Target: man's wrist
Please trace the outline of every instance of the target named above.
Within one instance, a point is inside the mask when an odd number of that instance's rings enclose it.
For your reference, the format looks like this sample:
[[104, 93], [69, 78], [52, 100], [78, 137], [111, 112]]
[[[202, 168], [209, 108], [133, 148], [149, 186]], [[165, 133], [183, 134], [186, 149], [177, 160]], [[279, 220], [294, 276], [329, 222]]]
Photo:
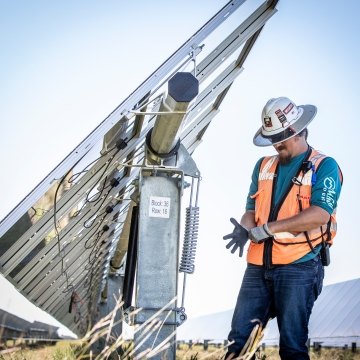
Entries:
[[266, 224], [263, 224], [263, 228], [264, 230], [269, 236], [270, 237], [274, 236], [274, 235], [269, 228], [268, 223], [264, 223]]

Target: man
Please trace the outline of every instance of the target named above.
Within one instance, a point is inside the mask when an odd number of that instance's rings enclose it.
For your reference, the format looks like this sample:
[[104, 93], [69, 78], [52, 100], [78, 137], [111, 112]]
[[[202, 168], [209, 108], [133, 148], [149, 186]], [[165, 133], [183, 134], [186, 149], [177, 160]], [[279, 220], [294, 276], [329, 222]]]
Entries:
[[307, 346], [309, 318], [315, 301], [321, 291], [324, 273], [323, 265], [329, 265], [329, 248], [336, 233], [335, 211], [341, 188], [342, 174], [335, 160], [313, 149], [307, 142], [308, 131], [307, 127], [316, 114], [316, 107], [312, 105], [297, 106], [289, 98], [282, 97], [268, 100], [262, 112], [262, 126], [255, 135], [253, 141], [256, 146], [273, 146], [278, 154], [274, 156], [261, 158], [255, 165], [245, 211], [239, 225], [233, 217], [231, 221], [235, 226], [233, 233], [223, 236], [225, 240], [232, 239], [226, 246], [234, 253], [239, 246], [242, 257], [244, 245], [250, 239], [247, 257], [248, 264], [243, 279], [233, 316], [231, 329], [228, 338], [232, 343], [229, 347], [226, 359], [230, 359], [239, 355], [254, 326], [254, 320], [259, 321], [265, 326], [269, 319], [276, 317], [280, 334], [280, 357], [284, 360], [298, 360], [309, 359]]

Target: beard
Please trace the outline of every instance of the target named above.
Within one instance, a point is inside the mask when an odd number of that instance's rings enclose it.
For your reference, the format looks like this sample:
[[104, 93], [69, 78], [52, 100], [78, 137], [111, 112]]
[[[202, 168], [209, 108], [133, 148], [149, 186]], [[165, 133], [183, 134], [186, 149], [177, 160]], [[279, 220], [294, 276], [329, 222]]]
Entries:
[[277, 150], [279, 154], [279, 162], [281, 165], [285, 165], [289, 163], [292, 157], [291, 156], [289, 153], [285, 154], [280, 154], [281, 151], [286, 149], [286, 147], [282, 145], [281, 145], [277, 147]]
[[279, 162], [282, 166], [283, 165], [289, 164], [292, 158], [291, 155], [288, 154], [283, 156], [279, 155]]

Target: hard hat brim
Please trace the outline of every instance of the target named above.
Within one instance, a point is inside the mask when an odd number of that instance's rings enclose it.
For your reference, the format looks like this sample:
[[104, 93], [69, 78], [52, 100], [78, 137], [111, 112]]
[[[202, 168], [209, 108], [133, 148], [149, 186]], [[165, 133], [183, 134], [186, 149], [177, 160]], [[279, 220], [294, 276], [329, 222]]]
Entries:
[[301, 105], [297, 107], [304, 109], [303, 112], [299, 119], [298, 119], [283, 131], [279, 133], [272, 135], [267, 136], [263, 134], [262, 127], [257, 131], [253, 139], [253, 143], [257, 146], [263, 147], [277, 144], [293, 137], [306, 128], [316, 115], [317, 109], [314, 105]]

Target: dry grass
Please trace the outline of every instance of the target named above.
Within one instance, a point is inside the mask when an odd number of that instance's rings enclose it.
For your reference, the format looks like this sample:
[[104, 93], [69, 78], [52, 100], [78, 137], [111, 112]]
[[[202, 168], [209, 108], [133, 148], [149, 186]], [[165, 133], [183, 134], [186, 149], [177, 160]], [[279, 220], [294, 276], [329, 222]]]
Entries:
[[[22, 350], [12, 353], [0, 355], [0, 360], [75, 360], [80, 359], [78, 355], [81, 344], [79, 341], [62, 341], [53, 346], [49, 346], [38, 348]], [[204, 352], [203, 345], [195, 344], [190, 349], [188, 345], [183, 344], [178, 347], [176, 354], [176, 360], [222, 360], [225, 354], [224, 346], [218, 347], [211, 345], [209, 346], [207, 351]], [[333, 349], [322, 349], [320, 353], [310, 352], [310, 360], [360, 360], [360, 353], [352, 353], [351, 350]], [[258, 354], [258, 359], [267, 360], [280, 360], [277, 348], [267, 348], [265, 351], [261, 350]], [[95, 359], [95, 356], [91, 356], [89, 353], [81, 359]], [[124, 359], [119, 356], [108, 358], [111, 359]]]
[[60, 341], [54, 346], [40, 346], [36, 347], [24, 348], [16, 347], [14, 352], [0, 353], [0, 360], [76, 360], [76, 355], [77, 349], [79, 344], [75, 342], [65, 341]]
[[336, 360], [360, 360], [360, 352], [354, 353], [351, 352], [351, 350], [333, 349], [322, 349], [320, 353], [311, 351], [311, 359], [314, 360], [323, 360], [327, 359]]
[[[116, 312], [122, 310], [122, 304], [118, 299], [117, 304], [113, 311], [99, 321], [81, 340], [67, 341], [60, 341], [54, 346], [46, 346], [35, 348], [18, 349], [18, 351], [0, 354], [0, 360], [83, 360], [87, 359], [96, 360], [105, 360], [134, 359], [137, 352], [136, 360], [151, 358], [153, 356], [159, 354], [166, 349], [174, 338], [174, 334], [153, 349], [149, 349], [139, 354], [133, 343], [126, 340], [121, 336], [114, 338], [112, 336], [112, 327], [116, 325], [115, 320]], [[205, 352], [203, 344], [195, 344], [190, 347], [185, 344], [177, 346], [176, 356], [176, 360], [222, 360], [227, 350], [224, 346], [209, 345]], [[257, 359], [266, 360], [280, 360], [277, 348], [268, 348], [264, 350], [258, 349], [263, 336], [263, 331], [261, 323], [255, 323], [254, 328], [238, 360], [249, 360], [256, 351]], [[311, 351], [310, 356], [311, 360], [360, 360], [360, 353], [352, 353], [351, 350], [333, 349], [327, 349], [323, 348], [320, 353]], [[159, 316], [164, 309], [168, 308], [170, 304], [167, 304], [164, 308], [150, 318], [145, 323], [135, 326], [135, 332], [146, 329], [144, 337], [145, 338], [158, 331], [162, 325], [162, 321], [159, 320]], [[96, 354], [91, 353], [95, 344], [100, 342], [104, 345], [101, 352]], [[137, 311], [141, 311], [141, 308], [129, 315], [134, 316]], [[118, 349], [122, 349], [122, 355], [118, 355]]]
[[[205, 352], [202, 345], [194, 345], [190, 348], [186, 345], [182, 345], [177, 351], [176, 356], [177, 360], [203, 360], [219, 360], [224, 358], [225, 352], [224, 348], [222, 346], [220, 349], [214, 346], [209, 346], [208, 351]], [[335, 349], [328, 349], [324, 348], [320, 353], [318, 352], [310, 351], [310, 360], [360, 360], [360, 350], [356, 353], [352, 353], [351, 350]], [[264, 350], [259, 350], [257, 353], [257, 359], [266, 360], [280, 360], [280, 357], [278, 353], [279, 349], [277, 348], [267, 348]]]
[[196, 344], [191, 346], [191, 348], [185, 344], [181, 344], [177, 349], [176, 354], [176, 358], [179, 360], [181, 359], [186, 360], [202, 359], [207, 360], [215, 360], [223, 358], [226, 352], [223, 346], [219, 348], [212, 345], [209, 346], [207, 351], [204, 351], [203, 345]]

